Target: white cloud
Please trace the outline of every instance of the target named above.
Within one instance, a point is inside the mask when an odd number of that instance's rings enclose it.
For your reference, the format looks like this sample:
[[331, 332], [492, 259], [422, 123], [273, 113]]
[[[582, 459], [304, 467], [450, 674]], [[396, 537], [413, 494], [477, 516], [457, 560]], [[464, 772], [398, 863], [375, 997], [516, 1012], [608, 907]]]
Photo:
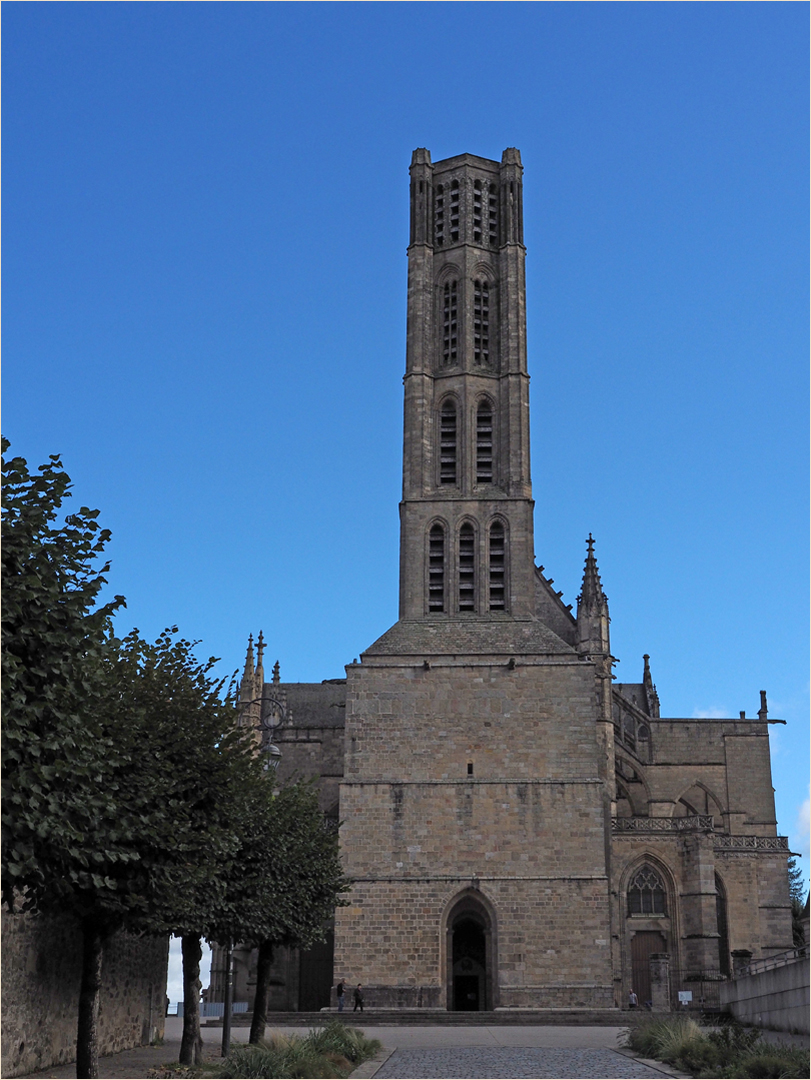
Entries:
[[731, 717], [729, 711], [723, 708], [715, 707], [711, 707], [706, 709], [695, 709], [691, 718], [700, 719], [722, 719]]
[[[170, 942], [167, 987], [166, 992], [170, 1000], [171, 1006], [183, 1000], [183, 987], [181, 941], [180, 937], [171, 937]], [[203, 955], [201, 960], [200, 973], [202, 987], [206, 988], [209, 984], [210, 978], [211, 950], [204, 940], [201, 942]]]

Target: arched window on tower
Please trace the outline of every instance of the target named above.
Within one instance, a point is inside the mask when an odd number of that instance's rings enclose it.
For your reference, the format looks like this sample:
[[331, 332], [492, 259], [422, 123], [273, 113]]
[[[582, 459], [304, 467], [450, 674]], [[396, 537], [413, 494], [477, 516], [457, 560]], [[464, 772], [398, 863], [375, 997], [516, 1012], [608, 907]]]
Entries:
[[502, 522], [496, 521], [490, 526], [489, 543], [489, 610], [505, 610], [506, 604], [506, 555], [505, 530]]
[[443, 290], [443, 350], [442, 357], [444, 365], [448, 366], [456, 363], [458, 355], [458, 282], [454, 280], [445, 283]]
[[453, 179], [450, 186], [450, 234], [451, 242], [456, 243], [459, 239], [459, 225], [460, 199], [459, 182]]
[[489, 283], [485, 280], [474, 280], [474, 362], [478, 365], [488, 365], [490, 361], [490, 297]]
[[459, 530], [459, 546], [458, 550], [459, 566], [458, 580], [459, 594], [459, 612], [475, 611], [475, 533], [473, 527], [470, 523], [464, 523]]
[[445, 531], [442, 525], [437, 523], [431, 529], [429, 535], [428, 608], [430, 612], [445, 612]]
[[488, 211], [489, 239], [491, 247], [498, 247], [498, 241], [497, 199], [497, 190], [494, 184], [489, 184], [488, 207]]
[[457, 481], [457, 412], [455, 402], [449, 399], [443, 404], [440, 415], [440, 483], [455, 485]]
[[480, 246], [482, 242], [483, 204], [483, 185], [481, 180], [475, 180], [473, 188], [473, 243]]
[[651, 866], [646, 864], [638, 870], [631, 881], [628, 890], [628, 911], [630, 915], [666, 915], [666, 897], [664, 884], [659, 874]]
[[445, 237], [445, 197], [443, 185], [437, 185], [435, 197], [435, 245], [439, 247], [443, 246]]
[[478, 484], [493, 484], [493, 416], [492, 407], [489, 401], [485, 399], [479, 405], [477, 411], [476, 440], [476, 479]]

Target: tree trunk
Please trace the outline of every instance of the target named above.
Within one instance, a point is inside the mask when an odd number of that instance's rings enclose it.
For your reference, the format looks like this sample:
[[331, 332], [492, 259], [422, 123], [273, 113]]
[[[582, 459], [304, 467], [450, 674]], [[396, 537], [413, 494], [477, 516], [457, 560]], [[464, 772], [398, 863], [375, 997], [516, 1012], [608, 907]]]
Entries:
[[258, 953], [256, 979], [256, 986], [249, 1043], [256, 1044], [264, 1038], [267, 1019], [267, 1003], [270, 973], [273, 961], [273, 943], [267, 940], [260, 943]]
[[202, 956], [202, 951], [199, 937], [183, 935], [181, 939], [181, 946], [183, 966], [184, 1010], [183, 1030], [179, 1060], [180, 1064], [191, 1066], [197, 1065], [202, 1057], [203, 1044], [200, 1027], [200, 1011], [199, 1007], [201, 986], [200, 975], [200, 963]]
[[98, 1077], [98, 1018], [99, 1012], [102, 962], [105, 937], [98, 923], [92, 918], [87, 918], [82, 921], [83, 956], [78, 1015], [76, 1061], [76, 1076], [82, 1080]]

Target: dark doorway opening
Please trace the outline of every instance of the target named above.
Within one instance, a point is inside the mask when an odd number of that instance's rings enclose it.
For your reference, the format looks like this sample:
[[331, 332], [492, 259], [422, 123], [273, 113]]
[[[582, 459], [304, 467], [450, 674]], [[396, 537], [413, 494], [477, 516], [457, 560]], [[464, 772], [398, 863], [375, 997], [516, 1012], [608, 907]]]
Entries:
[[458, 1011], [480, 1011], [488, 1008], [487, 979], [488, 966], [487, 921], [483, 913], [475, 910], [463, 910], [452, 920], [450, 928], [452, 968], [452, 1009]]
[[324, 941], [315, 944], [308, 949], [301, 951], [299, 963], [299, 982], [298, 1011], [314, 1011], [329, 1007], [333, 976], [334, 932], [331, 928], [327, 933]]

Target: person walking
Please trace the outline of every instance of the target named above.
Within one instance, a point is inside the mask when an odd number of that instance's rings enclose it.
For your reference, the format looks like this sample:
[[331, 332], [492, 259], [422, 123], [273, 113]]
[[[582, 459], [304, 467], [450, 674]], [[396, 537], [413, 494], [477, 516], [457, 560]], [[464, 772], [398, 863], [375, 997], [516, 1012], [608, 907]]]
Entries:
[[629, 993], [629, 1009], [636, 1009], [638, 1005], [638, 998], [636, 994], [632, 988]]
[[353, 1006], [353, 1012], [358, 1011], [358, 1009], [363, 1013], [363, 1004], [362, 985], [358, 984], [354, 991], [353, 997], [354, 1001]]
[[338, 1003], [338, 1011], [342, 1012], [344, 1008], [345, 979], [341, 978], [336, 987], [336, 991]]

